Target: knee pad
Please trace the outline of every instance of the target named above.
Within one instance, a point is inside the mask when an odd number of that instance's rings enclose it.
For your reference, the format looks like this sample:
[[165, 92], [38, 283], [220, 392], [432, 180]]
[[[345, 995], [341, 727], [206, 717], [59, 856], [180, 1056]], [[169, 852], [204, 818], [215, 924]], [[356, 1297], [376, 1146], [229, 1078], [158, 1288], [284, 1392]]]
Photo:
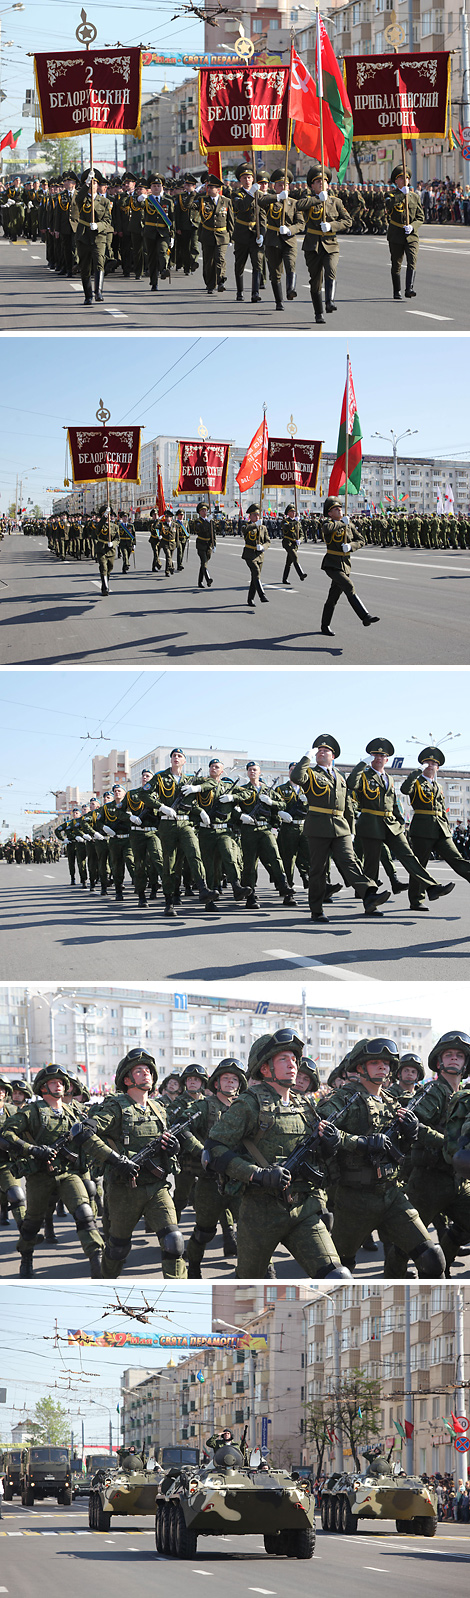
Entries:
[[114, 1236], [110, 1233], [105, 1246], [105, 1252], [108, 1258], [116, 1261], [125, 1259], [130, 1251], [131, 1239], [125, 1239]]
[[88, 1195], [89, 1199], [91, 1200], [95, 1198], [97, 1193], [97, 1187], [95, 1182], [90, 1178], [86, 1177], [82, 1177], [81, 1179]]
[[94, 1224], [94, 1215], [90, 1205], [82, 1201], [72, 1213], [77, 1229], [90, 1231]]
[[165, 1257], [182, 1258], [184, 1251], [184, 1241], [183, 1234], [175, 1227], [171, 1227], [166, 1232], [158, 1234], [159, 1241], [162, 1253]]
[[213, 1239], [216, 1233], [217, 1227], [205, 1228], [200, 1227], [196, 1224], [192, 1235], [195, 1241], [204, 1245], [204, 1246]]
[[26, 1204], [26, 1198], [24, 1188], [19, 1184], [9, 1187], [6, 1196], [6, 1197], [12, 1209], [20, 1204]]
[[324, 1268], [317, 1271], [318, 1278], [325, 1279], [351, 1279], [351, 1272], [345, 1265], [339, 1264], [332, 1268]]
[[443, 1278], [445, 1274], [446, 1264], [443, 1252], [440, 1246], [422, 1243], [413, 1251], [411, 1256], [415, 1262], [419, 1278]]

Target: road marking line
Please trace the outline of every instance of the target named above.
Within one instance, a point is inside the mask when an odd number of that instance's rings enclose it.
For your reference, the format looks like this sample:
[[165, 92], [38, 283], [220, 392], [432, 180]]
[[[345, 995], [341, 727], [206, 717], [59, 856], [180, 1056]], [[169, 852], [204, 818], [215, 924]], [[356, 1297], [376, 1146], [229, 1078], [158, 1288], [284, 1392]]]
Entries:
[[212, 1575], [213, 1574], [199, 1568], [194, 1568], [192, 1572], [192, 1573], [208, 1577]]
[[430, 313], [413, 309], [409, 307], [405, 307], [406, 314], [411, 314], [430, 319], [437, 320], [442, 322], [445, 321], [449, 322], [454, 319], [434, 313]]
[[[290, 964], [302, 967], [319, 969], [333, 978], [350, 981], [354, 980], [377, 983], [378, 979], [372, 978], [365, 974], [357, 974], [351, 967], [347, 969], [333, 963], [333, 955], [331, 964], [322, 961], [311, 956], [304, 956], [280, 949], [264, 949], [263, 954], [283, 960]], [[354, 961], [360, 961], [360, 952], [354, 955]]]
[[78, 292], [83, 292], [83, 285], [78, 283], [73, 283], [73, 281], [70, 285], [70, 289], [73, 291]]
[[[449, 567], [437, 563], [425, 562], [411, 561], [406, 563], [407, 569], [411, 566], [419, 566], [421, 570], [424, 569], [448, 571]], [[380, 564], [402, 564], [401, 562], [387, 556]], [[379, 561], [380, 557], [370, 554], [363, 554], [362, 560], [372, 560]], [[459, 571], [466, 575], [470, 575], [470, 568], [459, 568]]]
[[[127, 313], [122, 312], [120, 309], [117, 309], [106, 306], [102, 307], [107, 315], [108, 314], [115, 318], [127, 319]], [[443, 318], [449, 320], [448, 318]]]
[[266, 1595], [266, 1598], [275, 1598], [274, 1590], [264, 1589], [258, 1587], [248, 1588], [249, 1591], [261, 1594]]
[[365, 1570], [374, 1571], [378, 1573], [388, 1573], [384, 1567], [369, 1567], [367, 1566], [362, 1568]]
[[20, 1532], [7, 1532], [6, 1535], [10, 1537], [22, 1537], [24, 1533]]
[[27, 252], [28, 247], [26, 246], [21, 246], [21, 250], [24, 252]]
[[33, 260], [40, 261], [42, 257], [34, 255], [30, 258]]

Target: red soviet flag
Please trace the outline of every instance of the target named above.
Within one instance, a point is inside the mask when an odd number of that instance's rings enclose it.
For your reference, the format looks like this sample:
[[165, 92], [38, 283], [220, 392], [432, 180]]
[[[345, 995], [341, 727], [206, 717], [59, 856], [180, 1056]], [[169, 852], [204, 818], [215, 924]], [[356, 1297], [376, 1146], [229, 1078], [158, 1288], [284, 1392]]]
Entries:
[[164, 516], [166, 509], [166, 505], [163, 486], [162, 474], [160, 464], [157, 462], [157, 490], [156, 503], [159, 515]]
[[252, 486], [266, 471], [268, 438], [266, 418], [264, 417], [248, 448], [247, 453], [242, 462], [236, 477], [240, 492], [244, 492]]
[[413, 1423], [405, 1419], [404, 1425], [405, 1427], [405, 1435], [408, 1440], [413, 1436], [414, 1431], [414, 1427]]
[[296, 146], [304, 152], [321, 160], [320, 130], [320, 105], [314, 80], [294, 49], [292, 49], [290, 79], [289, 118], [296, 122], [295, 137]]

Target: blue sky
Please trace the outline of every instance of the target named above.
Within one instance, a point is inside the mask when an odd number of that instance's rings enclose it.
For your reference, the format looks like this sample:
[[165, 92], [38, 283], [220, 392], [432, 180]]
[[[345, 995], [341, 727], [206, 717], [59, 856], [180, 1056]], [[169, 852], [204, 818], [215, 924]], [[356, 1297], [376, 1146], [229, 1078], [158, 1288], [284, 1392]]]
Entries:
[[[69, 785], [91, 788], [91, 757], [110, 748], [127, 748], [134, 759], [167, 740], [187, 746], [241, 749], [268, 759], [297, 759], [324, 725], [338, 737], [344, 759], [358, 760], [371, 736], [387, 734], [406, 763], [412, 763], [420, 746], [411, 739], [443, 738], [450, 731], [462, 735], [447, 746], [447, 765], [470, 765], [467, 674], [456, 671], [342, 671], [316, 670], [275, 671], [275, 693], [271, 671], [188, 671], [146, 672], [113, 670], [3, 670], [0, 682], [0, 732], [2, 744], [1, 817], [21, 832], [31, 828], [35, 818], [24, 815], [26, 808], [54, 808], [51, 792]], [[100, 743], [94, 736], [102, 730], [111, 744]]]
[[[119, 1302], [142, 1308], [143, 1295], [154, 1310], [148, 1327], [118, 1312], [102, 1313], [116, 1302], [115, 1286], [95, 1286], [85, 1280], [79, 1284], [60, 1282], [30, 1286], [3, 1283], [0, 1287], [0, 1352], [1, 1384], [7, 1388], [7, 1403], [0, 1406], [0, 1440], [10, 1442], [10, 1427], [32, 1412], [37, 1400], [48, 1394], [71, 1412], [74, 1435], [80, 1442], [82, 1418], [85, 1423], [85, 1443], [108, 1444], [109, 1409], [112, 1413], [114, 1442], [118, 1440], [119, 1417], [116, 1411], [121, 1373], [127, 1368], [164, 1369], [173, 1356], [169, 1350], [132, 1349], [114, 1350], [95, 1348], [92, 1352], [67, 1344], [67, 1329], [131, 1332], [145, 1337], [151, 1333], [197, 1334], [211, 1332], [212, 1306], [210, 1285], [186, 1284], [183, 1292], [160, 1283], [146, 1283], [144, 1291], [127, 1283], [119, 1285]], [[56, 1328], [60, 1338], [54, 1347]]]
[[[2, 38], [13, 42], [3, 52], [2, 86], [8, 96], [1, 106], [1, 131], [24, 129], [17, 151], [25, 151], [34, 141], [34, 118], [22, 118], [22, 108], [26, 89], [34, 86], [33, 60], [26, 52], [42, 52], [52, 49], [62, 51], [80, 47], [75, 39], [75, 31], [80, 22], [81, 0], [24, 0], [24, 12], [14, 12], [10, 6], [2, 6]], [[84, 0], [87, 17], [98, 29], [97, 46], [142, 44], [159, 51], [199, 51], [204, 49], [204, 28], [197, 18], [183, 17], [171, 20], [178, 5], [164, 0], [147, 0], [147, 4], [133, 5], [121, 0]], [[156, 93], [165, 83], [164, 68], [153, 65], [142, 70], [142, 93]], [[114, 137], [95, 137], [95, 159], [106, 158], [114, 160]], [[189, 68], [168, 67], [165, 82], [170, 87], [191, 75]]]
[[[4, 512], [14, 497], [17, 473], [23, 480], [24, 504], [28, 497], [51, 508], [53, 496], [44, 490], [63, 488], [65, 447], [64, 425], [93, 422], [101, 396], [111, 412], [112, 422], [131, 421], [145, 426], [144, 443], [159, 433], [191, 437], [202, 418], [212, 437], [228, 437], [247, 446], [261, 419], [264, 400], [267, 404], [268, 427], [273, 436], [283, 435], [292, 412], [301, 437], [323, 439], [325, 450], [335, 450], [346, 369], [346, 339], [334, 337], [317, 343], [302, 336], [260, 337], [117, 337], [111, 334], [102, 338], [4, 338], [2, 342], [3, 376], [0, 422], [4, 449], [0, 481], [0, 510]], [[398, 453], [466, 457], [470, 454], [467, 371], [460, 344], [448, 337], [374, 338], [354, 336], [349, 340], [352, 369], [365, 453], [391, 454], [391, 448], [371, 436], [377, 431], [385, 435], [417, 429], [417, 435], [403, 440]], [[439, 406], [437, 394], [445, 395], [445, 406]]]

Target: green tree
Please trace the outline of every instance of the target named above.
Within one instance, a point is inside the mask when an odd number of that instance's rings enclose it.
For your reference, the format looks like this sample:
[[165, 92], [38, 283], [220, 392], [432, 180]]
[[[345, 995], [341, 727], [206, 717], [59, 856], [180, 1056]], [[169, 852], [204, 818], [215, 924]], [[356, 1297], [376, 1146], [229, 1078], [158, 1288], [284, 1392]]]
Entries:
[[360, 185], [364, 183], [364, 178], [361, 164], [361, 160], [369, 151], [369, 141], [362, 141], [353, 139], [352, 153]]
[[310, 1444], [314, 1447], [316, 1455], [316, 1475], [321, 1475], [323, 1468], [323, 1462], [326, 1449], [334, 1435], [335, 1427], [335, 1402], [332, 1394], [327, 1397], [314, 1400], [308, 1405], [305, 1420], [305, 1434]]
[[66, 1409], [58, 1402], [49, 1397], [37, 1401], [32, 1419], [32, 1428], [30, 1440], [32, 1444], [49, 1444], [53, 1446], [68, 1445], [70, 1440], [70, 1418]]
[[381, 1420], [381, 1392], [379, 1380], [367, 1378], [363, 1370], [357, 1368], [341, 1379], [340, 1388], [336, 1398], [336, 1426], [341, 1428], [344, 1441], [351, 1449], [356, 1469], [361, 1469], [360, 1458], [361, 1444], [367, 1445], [370, 1439], [378, 1436], [382, 1429]]
[[40, 146], [41, 159], [46, 165], [50, 176], [59, 176], [62, 170], [64, 172], [72, 168], [78, 173], [80, 165], [80, 146], [72, 139], [66, 138], [64, 139], [49, 139], [43, 140]]

